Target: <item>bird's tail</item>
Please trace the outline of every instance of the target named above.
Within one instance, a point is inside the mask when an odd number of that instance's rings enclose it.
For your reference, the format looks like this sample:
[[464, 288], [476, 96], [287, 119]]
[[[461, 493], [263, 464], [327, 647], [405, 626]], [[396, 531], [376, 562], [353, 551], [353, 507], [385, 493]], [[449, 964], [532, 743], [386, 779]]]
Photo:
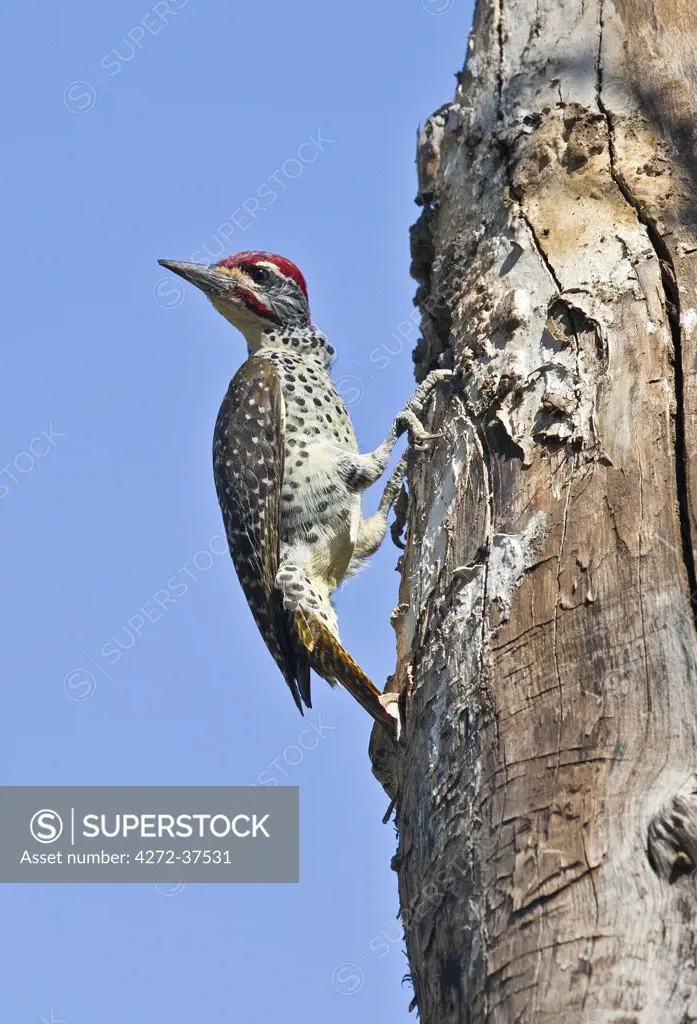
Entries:
[[394, 737], [396, 733], [396, 721], [387, 711], [380, 700], [380, 692], [343, 647], [338, 640], [318, 618], [304, 611], [295, 614], [295, 627], [302, 646], [308, 653], [311, 668], [332, 685], [336, 682], [341, 683], [366, 711]]

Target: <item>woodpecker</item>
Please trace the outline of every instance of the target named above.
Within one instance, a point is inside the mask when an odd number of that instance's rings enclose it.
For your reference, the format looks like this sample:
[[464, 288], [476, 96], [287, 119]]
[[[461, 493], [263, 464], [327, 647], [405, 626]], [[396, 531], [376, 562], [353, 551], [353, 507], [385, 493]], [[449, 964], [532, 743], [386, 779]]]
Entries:
[[245, 336], [249, 356], [232, 379], [218, 414], [212, 443], [215, 484], [233, 563], [258, 629], [284, 677], [299, 710], [311, 707], [310, 670], [332, 684], [341, 683], [376, 721], [394, 735], [396, 729], [394, 700], [381, 693], [341, 645], [331, 593], [376, 550], [385, 536], [389, 511], [400, 493], [406, 469], [405, 455], [389, 479], [375, 515], [362, 517], [362, 492], [383, 474], [398, 437], [407, 431], [414, 448], [424, 449], [435, 435], [427, 434], [418, 417], [437, 385], [453, 376], [449, 370], [434, 370], [420, 385], [394, 421], [383, 443], [371, 453], [360, 454], [350, 416], [328, 373], [337, 353], [323, 332], [311, 323], [306, 281], [298, 267], [285, 257], [258, 251], [244, 251], [210, 266], [160, 259], [159, 264], [200, 288], [222, 315]]

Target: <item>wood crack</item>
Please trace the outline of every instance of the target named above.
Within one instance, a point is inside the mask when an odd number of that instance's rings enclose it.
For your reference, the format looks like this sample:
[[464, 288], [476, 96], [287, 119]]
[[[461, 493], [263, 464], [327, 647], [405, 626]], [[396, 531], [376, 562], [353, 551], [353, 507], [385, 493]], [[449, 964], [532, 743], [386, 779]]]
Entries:
[[589, 866], [568, 878], [564, 878], [564, 871], [572, 869], [575, 865], [570, 865], [569, 868], [563, 869], [549, 876], [549, 880], [560, 877], [563, 883], [550, 892], [544, 892], [534, 897], [527, 903], [511, 911], [512, 918], [518, 918], [528, 915], [536, 909], [542, 910], [549, 902], [555, 899], [582, 879], [592, 875], [595, 868]]
[[[502, 150], [504, 165], [510, 193], [514, 199], [521, 217], [528, 229], [537, 252], [548, 272], [558, 292], [563, 290], [532, 223], [525, 211], [520, 197], [515, 188], [511, 164], [511, 147], [508, 141], [501, 137], [497, 140]], [[504, 0], [499, 0], [498, 7], [497, 34], [499, 57], [497, 73], [497, 92], [498, 110], [497, 115], [500, 123], [504, 124], [503, 95], [504, 61], [504, 37], [503, 26]]]
[[625, 201], [634, 209], [639, 220], [646, 230], [648, 238], [659, 266], [663, 300], [673, 345], [674, 362], [675, 420], [675, 469], [682, 553], [688, 583], [693, 621], [697, 630], [697, 569], [693, 547], [687, 476], [687, 451], [685, 413], [685, 389], [682, 342], [680, 297], [673, 257], [655, 219], [651, 217], [643, 204], [632, 192], [618, 166], [613, 117], [603, 100], [603, 69], [602, 56], [604, 0], [599, 0], [599, 7], [596, 91], [597, 106], [605, 119], [607, 127], [610, 173]]
[[554, 612], [553, 625], [553, 655], [559, 700], [559, 719], [557, 735], [557, 770], [560, 765], [562, 748], [561, 744], [563, 725], [563, 687], [558, 656], [558, 619], [561, 602], [561, 589], [562, 561], [567, 529], [569, 510], [570, 509], [573, 476], [569, 481], [566, 502], [563, 517], [562, 532], [558, 554], [557, 587], [557, 593]]
[[593, 965], [594, 961], [593, 956], [595, 948], [596, 938], [599, 937], [600, 909], [598, 895], [588, 854], [585, 834], [582, 837], [584, 857], [588, 870], [594, 899], [595, 909], [595, 927], [593, 933], [588, 937], [591, 943], [590, 952], [588, 958], [588, 972], [586, 988], [583, 997], [580, 1011], [585, 1012], [587, 1000], [591, 990], [590, 982], [593, 971]]

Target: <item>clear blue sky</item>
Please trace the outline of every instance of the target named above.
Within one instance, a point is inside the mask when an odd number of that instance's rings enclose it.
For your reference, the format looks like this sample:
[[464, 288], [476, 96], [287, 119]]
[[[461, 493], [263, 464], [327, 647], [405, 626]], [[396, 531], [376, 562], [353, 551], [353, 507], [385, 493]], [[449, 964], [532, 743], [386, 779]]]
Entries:
[[[366, 750], [371, 723], [349, 697], [317, 681], [311, 723], [331, 727], [297, 763], [302, 720], [253, 626], [228, 557], [205, 554], [221, 526], [212, 480], [209, 443], [219, 402], [244, 353], [241, 339], [192, 288], [178, 294], [174, 277], [163, 286], [157, 257], [188, 259], [252, 248], [275, 250], [297, 261], [307, 276], [314, 319], [335, 342], [362, 448], [374, 448], [413, 386], [410, 343], [385, 366], [370, 358], [412, 311], [407, 228], [416, 216], [414, 154], [417, 125], [452, 95], [469, 28], [471, 0], [366, 0], [350, 3], [206, 0], [105, 4], [60, 0], [55, 4], [13, 5], [0, 74], [6, 113], [1, 147], [3, 388], [0, 435], [3, 619], [2, 784], [255, 784], [263, 772], [301, 787], [301, 883], [296, 886], [187, 885], [176, 895], [162, 895], [152, 885], [0, 886], [4, 938], [1, 1024], [143, 1024], [242, 1021], [246, 1024], [405, 1021], [409, 993], [396, 913], [393, 826], [380, 824], [388, 801], [371, 775]], [[367, 571], [337, 598], [347, 647], [380, 685], [393, 667], [394, 640], [388, 617], [397, 597], [396, 550], [386, 544]], [[157, 616], [153, 598], [164, 590], [177, 598]]]

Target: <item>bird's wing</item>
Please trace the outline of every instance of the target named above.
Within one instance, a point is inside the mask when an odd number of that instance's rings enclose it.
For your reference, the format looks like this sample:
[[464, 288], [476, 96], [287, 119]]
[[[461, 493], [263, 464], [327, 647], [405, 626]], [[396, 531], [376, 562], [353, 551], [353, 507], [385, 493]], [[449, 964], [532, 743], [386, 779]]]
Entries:
[[269, 361], [257, 356], [248, 359], [233, 378], [219, 412], [214, 433], [213, 457], [215, 482], [230, 551], [240, 583], [262, 637], [288, 683], [297, 706], [302, 712], [301, 693], [309, 680], [309, 665], [294, 643], [293, 622], [290, 613], [285, 610], [275, 580], [279, 563], [281, 491], [284, 467], [284, 402], [277, 372]]

